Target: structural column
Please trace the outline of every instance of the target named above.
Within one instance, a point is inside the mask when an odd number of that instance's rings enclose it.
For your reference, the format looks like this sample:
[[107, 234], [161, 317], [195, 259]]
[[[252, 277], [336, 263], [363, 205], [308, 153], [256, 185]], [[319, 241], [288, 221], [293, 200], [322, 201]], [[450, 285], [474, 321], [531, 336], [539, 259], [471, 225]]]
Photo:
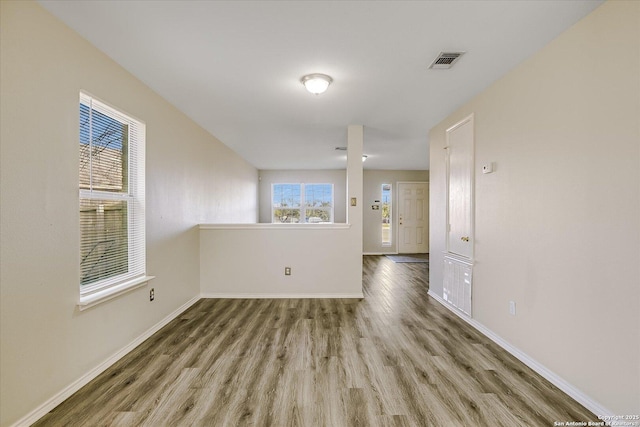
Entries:
[[361, 284], [361, 270], [363, 246], [363, 164], [362, 160], [364, 140], [364, 129], [362, 125], [349, 125], [347, 135], [347, 223], [350, 224], [350, 249], [353, 260], [359, 267], [359, 281]]

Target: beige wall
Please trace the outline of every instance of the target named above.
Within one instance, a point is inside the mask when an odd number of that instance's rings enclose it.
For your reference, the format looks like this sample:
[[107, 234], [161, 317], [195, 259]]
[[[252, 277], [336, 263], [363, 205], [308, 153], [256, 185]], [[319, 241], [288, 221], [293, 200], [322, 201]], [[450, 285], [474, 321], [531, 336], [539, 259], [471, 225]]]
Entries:
[[[202, 225], [200, 232], [200, 273], [202, 297], [214, 298], [363, 298], [361, 248], [357, 240], [361, 228], [354, 224], [255, 224], [235, 225]], [[291, 267], [291, 275], [284, 275], [285, 267]]]
[[[202, 295], [206, 297], [258, 297], [289, 298], [312, 297], [362, 298], [362, 253], [363, 185], [362, 154], [364, 131], [362, 125], [350, 125], [347, 129], [347, 171], [339, 171], [346, 175], [346, 188], [342, 188], [342, 194], [356, 199], [356, 207], [349, 204], [347, 218], [349, 224], [290, 224], [202, 225], [200, 232], [200, 278]], [[274, 176], [314, 176], [313, 172], [290, 172], [274, 172]], [[291, 275], [284, 275], [285, 267], [291, 267]], [[320, 176], [325, 176], [326, 172], [319, 171]]]
[[[364, 226], [363, 231], [363, 250], [365, 254], [393, 253], [397, 253], [396, 237], [398, 224], [397, 217], [397, 182], [429, 182], [429, 171], [376, 170], [364, 170], [363, 176], [364, 180], [363, 222]], [[381, 239], [381, 210], [372, 210], [371, 207], [376, 200], [381, 200], [381, 188], [382, 184], [392, 184], [392, 217], [393, 227], [391, 235], [392, 239], [391, 246], [382, 246]]]
[[[640, 2], [610, 1], [602, 6], [430, 131], [431, 180], [431, 255], [430, 288], [437, 293], [442, 293], [442, 253], [445, 249], [445, 129], [474, 112], [475, 116], [475, 159], [476, 219], [473, 306], [474, 318], [615, 414], [640, 414]], [[495, 161], [495, 173], [484, 175], [479, 171], [482, 164]], [[508, 314], [508, 300], [517, 301], [517, 317]]]
[[[34, 409], [125, 346], [186, 302], [199, 295], [199, 244], [197, 224], [204, 222], [255, 222], [257, 218], [257, 170], [243, 160], [35, 3], [1, 1], [1, 12], [1, 276], [0, 425], [9, 425]], [[155, 288], [156, 301], [149, 303], [147, 286], [82, 312], [77, 310], [79, 272], [78, 189], [78, 97], [81, 88], [146, 122], [147, 140], [147, 272], [158, 277], [148, 285]]]

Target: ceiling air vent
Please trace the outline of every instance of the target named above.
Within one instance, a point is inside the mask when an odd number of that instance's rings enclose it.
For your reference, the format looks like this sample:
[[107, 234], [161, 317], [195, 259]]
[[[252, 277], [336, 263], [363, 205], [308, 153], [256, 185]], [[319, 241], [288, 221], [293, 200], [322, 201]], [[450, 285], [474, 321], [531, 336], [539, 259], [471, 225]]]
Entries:
[[465, 52], [441, 52], [438, 56], [431, 64], [428, 68], [431, 69], [448, 69], [452, 67]]

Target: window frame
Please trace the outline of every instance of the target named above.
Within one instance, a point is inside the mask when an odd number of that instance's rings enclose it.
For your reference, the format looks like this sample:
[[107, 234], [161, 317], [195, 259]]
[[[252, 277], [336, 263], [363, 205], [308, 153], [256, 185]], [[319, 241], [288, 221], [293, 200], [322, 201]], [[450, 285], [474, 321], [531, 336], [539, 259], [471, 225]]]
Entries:
[[[335, 197], [334, 184], [328, 182], [318, 183], [278, 182], [271, 184], [271, 198], [270, 202], [271, 206], [271, 223], [278, 224], [318, 224], [318, 223], [307, 221], [306, 211], [309, 209], [326, 211], [329, 215], [329, 222], [320, 222], [319, 224], [334, 224]], [[299, 211], [299, 218], [305, 221], [293, 222], [275, 222], [275, 211], [283, 207], [275, 207], [274, 202], [274, 198], [275, 186], [282, 185], [299, 186], [300, 190], [300, 198], [298, 207], [289, 207], [286, 209]], [[331, 206], [327, 207], [310, 207], [306, 205], [305, 190], [305, 186], [310, 186], [312, 185], [328, 185], [331, 189]]]
[[[381, 204], [380, 202], [381, 210], [381, 221], [382, 225], [381, 234], [381, 247], [391, 247], [393, 242], [393, 185], [384, 183], [381, 186]], [[388, 226], [388, 241], [385, 241], [384, 236], [385, 232], [384, 231], [384, 208], [385, 204], [387, 205], [389, 217], [387, 222]], [[388, 191], [389, 200], [385, 203], [385, 191]], [[388, 190], [385, 190], [385, 187], [388, 187]]]
[[[78, 206], [80, 210], [82, 202], [93, 201], [124, 202], [126, 206], [126, 251], [127, 257], [126, 272], [118, 273], [83, 284], [81, 264], [83, 254], [79, 252], [79, 306], [81, 310], [107, 300], [143, 285], [153, 277], [147, 276], [146, 269], [145, 204], [145, 152], [146, 126], [144, 122], [108, 104], [85, 92], [80, 92], [78, 108], [80, 119], [78, 141], [82, 145], [82, 104], [89, 109], [88, 157], [89, 167], [89, 185], [83, 184], [79, 163], [78, 174], [79, 195]], [[126, 188], [114, 191], [94, 188], [93, 180], [96, 176], [92, 170], [94, 137], [92, 128], [94, 111], [126, 126], [127, 130], [126, 170], [120, 170], [120, 176], [126, 176]], [[79, 238], [82, 243], [82, 232], [79, 228]], [[82, 227], [82, 220], [80, 216], [78, 226]]]

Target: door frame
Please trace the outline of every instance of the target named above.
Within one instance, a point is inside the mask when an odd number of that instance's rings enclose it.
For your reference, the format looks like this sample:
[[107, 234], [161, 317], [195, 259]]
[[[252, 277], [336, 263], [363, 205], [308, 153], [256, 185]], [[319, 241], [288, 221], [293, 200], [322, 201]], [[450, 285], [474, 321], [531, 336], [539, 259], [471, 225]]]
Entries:
[[[396, 199], [395, 197], [396, 204], [396, 214], [393, 220], [396, 232], [395, 247], [395, 253], [399, 255], [399, 241], [400, 231], [399, 226], [400, 196], [400, 190], [399, 188], [401, 184], [426, 184], [428, 192], [430, 189], [429, 181], [396, 181]], [[430, 226], [429, 221], [430, 219], [429, 212], [427, 212], [427, 222], [429, 226], [429, 234], [430, 232]], [[427, 238], [427, 244], [429, 247], [430, 252], [430, 240], [428, 235]], [[428, 210], [431, 210], [430, 203]]]
[[470, 192], [469, 196], [470, 208], [470, 232], [471, 244], [469, 261], [473, 261], [475, 253], [475, 162], [475, 133], [474, 112], [467, 116], [445, 130], [446, 140], [444, 149], [446, 150], [445, 158], [446, 168], [446, 204], [445, 208], [446, 214], [445, 238], [446, 248], [446, 253], [454, 255], [458, 257], [466, 259], [466, 257], [450, 252], [450, 224], [449, 211], [450, 189], [450, 145], [449, 141], [451, 132], [468, 123], [471, 123], [473, 137], [471, 143], [470, 152], [472, 169], [470, 175]]

